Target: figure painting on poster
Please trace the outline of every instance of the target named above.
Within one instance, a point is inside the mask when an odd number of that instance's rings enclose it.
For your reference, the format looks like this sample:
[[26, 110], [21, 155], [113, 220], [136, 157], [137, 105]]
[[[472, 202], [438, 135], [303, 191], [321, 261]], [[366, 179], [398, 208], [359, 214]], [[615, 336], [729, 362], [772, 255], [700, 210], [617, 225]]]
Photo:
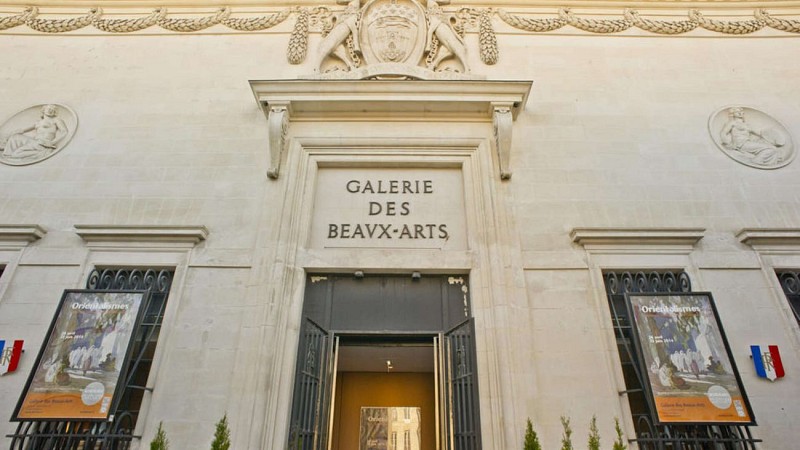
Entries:
[[14, 416], [15, 419], [69, 419], [102, 420], [108, 417], [126, 360], [130, 344], [146, 293], [138, 292], [65, 291], [48, 335]]
[[643, 370], [649, 381], [649, 392], [659, 423], [753, 423], [753, 418], [735, 366], [720, 326], [710, 294], [702, 293], [687, 294], [628, 294], [628, 302], [634, 322]]

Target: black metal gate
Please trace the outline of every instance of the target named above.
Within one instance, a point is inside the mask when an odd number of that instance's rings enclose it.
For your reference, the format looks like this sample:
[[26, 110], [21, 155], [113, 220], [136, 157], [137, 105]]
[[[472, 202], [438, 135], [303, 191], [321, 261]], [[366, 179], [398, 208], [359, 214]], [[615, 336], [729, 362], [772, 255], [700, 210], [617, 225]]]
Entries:
[[762, 441], [753, 438], [748, 426], [688, 425], [656, 425], [653, 420], [654, 414], [645, 396], [644, 385], [647, 381], [641, 372], [637, 354], [634, 350], [632, 339], [632, 327], [625, 300], [625, 293], [645, 293], [649, 292], [670, 293], [682, 293], [691, 292], [691, 281], [684, 271], [654, 271], [649, 273], [624, 271], [604, 273], [605, 286], [611, 312], [611, 317], [627, 390], [620, 394], [627, 394], [636, 432], [636, 442], [641, 450], [748, 450], [756, 448], [756, 443]]
[[294, 390], [289, 439], [289, 449], [294, 450], [321, 450], [326, 448], [328, 415], [330, 411], [330, 394], [332, 365], [331, 360], [333, 338], [328, 332], [309, 319], [305, 319], [302, 328], [299, 345]]
[[469, 319], [443, 335], [445, 363], [443, 370], [442, 384], [446, 403], [444, 416], [446, 421], [443, 428], [446, 437], [445, 448], [459, 450], [479, 450], [481, 446], [480, 423], [478, 411], [478, 390], [476, 352], [474, 340], [474, 319]]
[[107, 422], [60, 421], [21, 421], [13, 434], [7, 435], [11, 440], [9, 450], [126, 450], [130, 448], [132, 439], [141, 437], [133, 435], [144, 392], [150, 389], [146, 385], [165, 310], [173, 275], [172, 270], [107, 269], [93, 271], [87, 280], [86, 288], [96, 290], [150, 290], [151, 294], [145, 308], [145, 314], [133, 337], [134, 341], [128, 372], [124, 380], [125, 388], [116, 410], [112, 412]]

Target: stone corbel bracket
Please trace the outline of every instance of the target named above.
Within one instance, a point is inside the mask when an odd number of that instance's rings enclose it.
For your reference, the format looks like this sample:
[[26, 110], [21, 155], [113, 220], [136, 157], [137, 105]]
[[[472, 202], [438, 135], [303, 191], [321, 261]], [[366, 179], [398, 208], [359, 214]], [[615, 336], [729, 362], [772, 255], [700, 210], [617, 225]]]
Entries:
[[496, 102], [491, 105], [492, 110], [493, 128], [494, 135], [493, 144], [498, 157], [500, 176], [501, 180], [509, 180], [512, 175], [510, 168], [510, 160], [512, 141], [512, 135], [514, 115], [512, 113], [513, 104], [505, 102]]
[[267, 174], [270, 179], [278, 178], [282, 161], [288, 147], [287, 137], [291, 122], [296, 120], [325, 122], [342, 120], [370, 122], [376, 120], [391, 120], [401, 125], [408, 122], [463, 121], [468, 124], [483, 121], [493, 124], [492, 146], [498, 157], [500, 179], [506, 180], [511, 177], [510, 162], [513, 122], [526, 104], [532, 85], [532, 81], [436, 80], [267, 80], [249, 82], [256, 100], [266, 117], [269, 130], [268, 146], [270, 162]]
[[272, 102], [265, 111], [267, 115], [269, 138], [269, 148], [270, 164], [267, 172], [267, 176], [272, 179], [277, 179], [279, 175], [281, 159], [287, 145], [287, 137], [289, 126], [289, 102]]

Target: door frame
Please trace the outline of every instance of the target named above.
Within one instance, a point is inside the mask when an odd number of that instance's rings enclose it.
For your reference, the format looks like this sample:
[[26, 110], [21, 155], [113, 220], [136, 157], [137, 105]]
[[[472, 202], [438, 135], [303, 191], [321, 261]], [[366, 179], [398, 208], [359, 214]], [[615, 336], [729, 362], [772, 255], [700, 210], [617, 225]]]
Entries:
[[[479, 383], [486, 388], [480, 392], [481, 423], [484, 449], [506, 449], [505, 443], [518, 440], [511, 424], [516, 423], [512, 383], [513, 371], [507, 367], [513, 353], [512, 318], [502, 312], [511, 305], [527, 303], [525, 289], [517, 281], [523, 277], [520, 248], [510, 209], [498, 192], [506, 189], [494, 175], [490, 124], [456, 122], [415, 124], [415, 135], [410, 137], [403, 126], [373, 124], [369, 137], [363, 137], [359, 123], [337, 125], [335, 136], [323, 137], [314, 123], [293, 127], [285, 174], [276, 183], [284, 193], [281, 212], [265, 211], [266, 221], [276, 223], [278, 232], [269, 234], [266, 227], [259, 240], [260, 244], [271, 249], [264, 261], [254, 268], [254, 276], [268, 280], [269, 292], [262, 319], [257, 319], [263, 326], [254, 367], [242, 375], [242, 383], [255, 378], [250, 398], [241, 398], [242, 412], [253, 417], [253, 423], [264, 425], [250, 427], [249, 448], [281, 448], [287, 441], [291, 397], [306, 274], [318, 272], [352, 273], [357, 270], [380, 273], [468, 274], [475, 322]], [[463, 175], [469, 250], [447, 252], [419, 250], [385, 252], [380, 249], [340, 250], [307, 249], [317, 168], [336, 167], [442, 167], [459, 169]]]
[[[470, 317], [453, 327], [435, 334], [427, 333], [343, 333], [325, 330], [309, 318], [304, 319], [306, 326], [314, 326], [325, 345], [326, 353], [320, 353], [318, 362], [320, 377], [317, 385], [319, 399], [308, 399], [306, 390], [310, 385], [307, 379], [310, 375], [301, 367], [309, 365], [309, 351], [297, 353], [297, 376], [293, 387], [292, 418], [291, 425], [297, 420], [309, 420], [309, 412], [297, 407], [302, 404], [314, 409], [310, 415], [319, 415], [311, 420], [316, 424], [311, 447], [301, 438], [302, 445], [297, 448], [297, 442], [288, 441], [290, 450], [332, 450], [337, 384], [341, 338], [347, 336], [372, 337], [376, 338], [389, 336], [402, 343], [403, 338], [429, 338], [433, 352], [435, 446], [437, 450], [481, 449], [479, 384], [477, 373], [474, 318]], [[301, 337], [301, 349], [309, 340], [306, 331]], [[366, 339], [366, 347], [370, 341], [377, 344], [378, 340]], [[290, 440], [296, 435], [289, 431]], [[466, 333], [460, 332], [466, 328]], [[465, 341], [468, 348], [464, 348]]]

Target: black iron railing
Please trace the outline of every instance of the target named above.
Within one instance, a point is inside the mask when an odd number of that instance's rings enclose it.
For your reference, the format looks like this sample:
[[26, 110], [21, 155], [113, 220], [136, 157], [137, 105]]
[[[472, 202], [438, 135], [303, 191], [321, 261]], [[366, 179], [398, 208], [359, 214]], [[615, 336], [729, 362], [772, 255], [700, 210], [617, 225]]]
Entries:
[[795, 318], [800, 325], [800, 271], [785, 271], [778, 271], [777, 275]]

